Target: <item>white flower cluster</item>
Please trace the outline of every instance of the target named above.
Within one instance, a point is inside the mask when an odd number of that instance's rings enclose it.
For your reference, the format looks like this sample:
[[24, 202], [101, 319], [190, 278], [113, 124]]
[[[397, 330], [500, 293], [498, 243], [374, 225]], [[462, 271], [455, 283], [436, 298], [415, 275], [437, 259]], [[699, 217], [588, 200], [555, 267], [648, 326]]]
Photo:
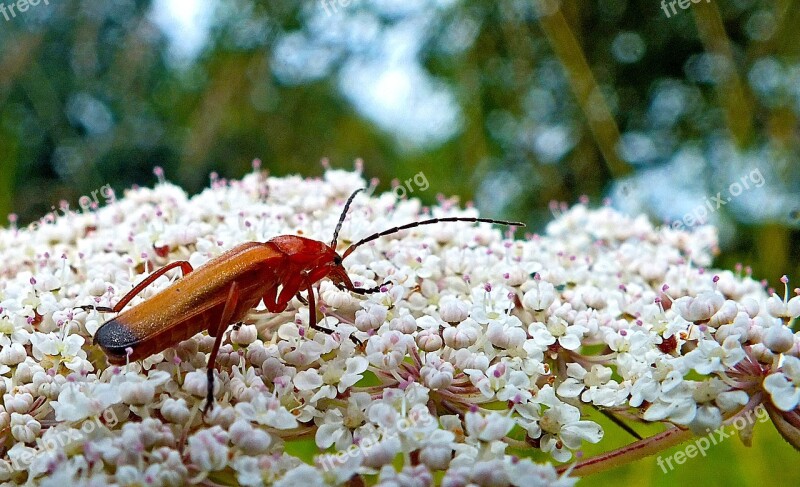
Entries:
[[[205, 417], [206, 361], [214, 340], [203, 333], [127, 367], [109, 367], [91, 337], [111, 315], [77, 308], [84, 305], [112, 306], [150, 271], [174, 260], [188, 260], [195, 268], [239, 243], [288, 234], [329, 241], [347, 195], [366, 184], [359, 174], [328, 169], [323, 179], [267, 178], [256, 172], [239, 181], [214, 181], [211, 188], [192, 198], [171, 184], [128, 191], [122, 199], [91, 214], [72, 214], [35, 230], [0, 229], [0, 481], [13, 485], [30, 481], [47, 485], [177, 485], [205, 481], [227, 485], [340, 485], [360, 474], [370, 483], [398, 486], [501, 486], [574, 485], [575, 479], [507, 452], [540, 449], [558, 461], [569, 461], [584, 442], [600, 442], [604, 431], [582, 413], [590, 406], [706, 431], [762, 400], [780, 414], [797, 415], [800, 392], [800, 338], [786, 326], [800, 314], [800, 297], [768, 296], [760, 283], [735, 273], [707, 271], [717, 239], [710, 226], [686, 232], [654, 227], [643, 217], [632, 219], [607, 208], [592, 210], [580, 204], [559, 215], [543, 234], [512, 241], [487, 224], [448, 223], [414, 228], [359, 247], [344, 263], [355, 285], [368, 288], [388, 281], [384, 291], [364, 297], [341, 291], [325, 279], [317, 287], [320, 325], [335, 333], [322, 333], [308, 328], [308, 306], [295, 298], [284, 313], [270, 314], [260, 307], [226, 337], [219, 352], [214, 409]], [[339, 235], [340, 248], [372, 233], [424, 218], [419, 202], [387, 194], [357, 197]], [[311, 438], [319, 449], [313, 463], [306, 463], [287, 446]], [[446, 202], [428, 212], [434, 216], [478, 216]], [[172, 283], [165, 275], [130, 302], [135, 305]]]

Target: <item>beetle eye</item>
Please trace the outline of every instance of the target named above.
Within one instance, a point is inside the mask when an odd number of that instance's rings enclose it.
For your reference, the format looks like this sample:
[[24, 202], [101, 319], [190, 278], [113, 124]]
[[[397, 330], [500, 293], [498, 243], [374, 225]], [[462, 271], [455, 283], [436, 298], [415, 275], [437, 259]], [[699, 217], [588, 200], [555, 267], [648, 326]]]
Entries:
[[337, 253], [334, 258], [333, 260], [334, 264], [338, 266], [342, 264], [343, 260]]

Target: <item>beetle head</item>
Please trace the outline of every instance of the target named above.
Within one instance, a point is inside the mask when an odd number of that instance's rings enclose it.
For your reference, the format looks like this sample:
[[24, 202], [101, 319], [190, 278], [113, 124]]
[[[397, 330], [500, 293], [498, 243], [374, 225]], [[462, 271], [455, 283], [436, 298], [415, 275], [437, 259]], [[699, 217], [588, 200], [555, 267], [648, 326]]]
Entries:
[[342, 264], [342, 257], [336, 252], [334, 248], [322, 242], [299, 236], [287, 235], [276, 237], [270, 241], [286, 256], [289, 265], [288, 272], [292, 275], [303, 275], [306, 282], [302, 285], [314, 283], [326, 277], [330, 278], [339, 288], [355, 289]]

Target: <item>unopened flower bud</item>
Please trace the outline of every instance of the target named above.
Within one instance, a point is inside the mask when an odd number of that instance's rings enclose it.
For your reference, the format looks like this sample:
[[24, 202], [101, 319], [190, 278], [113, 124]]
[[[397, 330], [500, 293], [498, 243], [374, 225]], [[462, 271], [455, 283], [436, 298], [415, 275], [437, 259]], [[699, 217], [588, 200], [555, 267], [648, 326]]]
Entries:
[[[398, 437], [390, 437], [382, 440], [363, 451], [364, 459], [363, 465], [373, 468], [378, 468], [391, 462], [401, 451], [401, 444]], [[352, 446], [349, 448], [354, 449], [355, 453], [359, 453], [357, 447]]]
[[368, 331], [379, 328], [385, 321], [387, 314], [387, 308], [379, 305], [373, 305], [364, 310], [357, 310], [354, 325], [361, 331], [367, 332]]
[[[200, 370], [197, 370], [187, 373], [184, 381], [183, 388], [185, 391], [197, 397], [206, 397], [208, 388], [207, 376], [205, 372]], [[215, 397], [218, 392], [220, 384], [220, 380], [215, 380], [213, 393]]]
[[189, 455], [193, 464], [200, 469], [204, 471], [213, 471], [220, 470], [226, 467], [228, 463], [228, 433], [218, 426], [213, 426], [212, 428], [199, 430], [198, 432], [189, 437], [188, 442]]
[[21, 362], [23, 363], [19, 363], [14, 374], [14, 379], [17, 384], [27, 384], [32, 382], [34, 372], [29, 364], [25, 362]]
[[416, 331], [418, 327], [417, 322], [414, 317], [410, 314], [404, 314], [400, 316], [392, 319], [389, 324], [389, 328], [392, 330], [395, 330], [405, 334], [411, 334]]
[[9, 346], [2, 347], [0, 351], [0, 364], [10, 366], [14, 366], [24, 362], [28, 354], [22, 344], [18, 343], [13, 343]]
[[471, 477], [475, 484], [488, 487], [499, 487], [512, 484], [501, 460], [490, 460], [476, 463], [473, 467]]
[[181, 342], [174, 348], [180, 358], [184, 361], [190, 361], [198, 353], [199, 345], [198, 341], [194, 339], [189, 339]]
[[521, 286], [523, 284], [529, 279], [529, 273], [519, 266], [515, 266], [508, 271], [504, 276], [507, 285], [513, 287]]
[[738, 309], [735, 302], [727, 299], [722, 306], [710, 319], [707, 325], [717, 328], [722, 325], [728, 324], [732, 323], [738, 313]]
[[505, 326], [501, 323], [497, 322], [490, 322], [487, 330], [486, 335], [489, 340], [495, 347], [509, 349], [521, 347], [524, 343], [527, 337], [525, 332], [522, 328], [513, 326]]
[[326, 305], [334, 309], [345, 311], [352, 311], [358, 309], [360, 302], [352, 296], [350, 292], [343, 291], [330, 284], [324, 284], [320, 292], [321, 299]]
[[209, 414], [207, 414], [206, 419], [207, 423], [214, 425], [217, 425], [225, 429], [229, 428], [232, 423], [236, 420], [236, 410], [232, 407], [219, 404], [216, 404]]
[[435, 355], [431, 354], [426, 357], [426, 364], [420, 370], [420, 375], [425, 385], [432, 390], [444, 389], [451, 386], [455, 372], [453, 365], [448, 362], [443, 360]]
[[448, 446], [440, 446], [436, 445], [424, 447], [421, 451], [419, 458], [421, 462], [433, 470], [446, 470], [448, 467], [452, 458], [452, 448]]
[[794, 346], [794, 335], [790, 329], [781, 325], [774, 325], [767, 329], [763, 337], [763, 344], [775, 353], [783, 353], [788, 351]]
[[184, 424], [190, 418], [190, 412], [185, 399], [181, 398], [177, 399], [167, 398], [161, 408], [161, 414], [166, 420], [176, 424]]
[[24, 392], [26, 393], [10, 394], [4, 394], [3, 401], [5, 408], [8, 413], [27, 413], [30, 409], [33, 403], [33, 397], [30, 393]]
[[479, 334], [478, 329], [467, 321], [465, 321], [455, 327], [450, 327], [445, 329], [442, 334], [445, 344], [450, 347], [456, 349], [466, 348], [472, 345], [477, 341]]
[[556, 292], [553, 284], [546, 281], [537, 281], [538, 285], [536, 285], [526, 292], [523, 296], [522, 303], [524, 308], [530, 311], [541, 311], [548, 308], [556, 299]]
[[230, 426], [229, 430], [231, 442], [248, 455], [256, 455], [266, 453], [272, 441], [271, 436], [266, 432], [260, 429], [256, 428], [249, 422], [243, 419], [239, 419]]
[[257, 329], [255, 325], [243, 325], [236, 329], [231, 330], [230, 337], [232, 343], [243, 345], [248, 345], [254, 342], [257, 338]]
[[793, 318], [797, 318], [800, 314], [800, 296], [795, 296], [788, 301], [787, 306], [787, 310], [789, 317]]
[[456, 350], [454, 354], [453, 360], [452, 360], [456, 367], [462, 370], [469, 369], [475, 369], [483, 371], [487, 370], [489, 366], [489, 359], [484, 353], [474, 353], [468, 349], [464, 348], [465, 349]]
[[248, 348], [245, 355], [247, 362], [257, 367], [260, 367], [270, 355], [269, 354], [267, 349], [263, 346], [254, 346]]
[[18, 441], [24, 443], [31, 443], [36, 439], [41, 431], [41, 424], [30, 415], [28, 414], [20, 414], [15, 412], [10, 414], [11, 418], [10, 424], [12, 436]]
[[442, 320], [449, 323], [458, 323], [466, 319], [469, 314], [469, 307], [467, 303], [458, 299], [452, 298], [444, 298], [439, 305], [439, 313]]
[[682, 317], [688, 321], [695, 322], [707, 321], [723, 306], [725, 299], [719, 293], [708, 291], [701, 293], [695, 297], [684, 296], [675, 300], [674, 305]]
[[88, 294], [93, 295], [91, 296], [99, 297], [103, 295], [107, 292], [108, 288], [107, 284], [103, 280], [99, 278], [94, 278], [91, 282], [87, 290]]
[[753, 356], [758, 362], [763, 363], [770, 363], [774, 360], [774, 356], [773, 352], [762, 343], [756, 343], [751, 346], [750, 352]]
[[596, 310], [602, 310], [607, 306], [607, 302], [603, 294], [599, 289], [595, 288], [590, 288], [582, 291], [581, 296], [583, 301], [587, 306]]
[[751, 319], [758, 315], [760, 308], [759, 302], [751, 297], [747, 297], [741, 300], [741, 304], [746, 312]]
[[443, 344], [443, 340], [440, 334], [434, 330], [426, 329], [417, 334], [416, 339], [417, 344], [420, 349], [426, 352], [431, 352], [442, 349]]
[[127, 404], [134, 405], [145, 405], [151, 403], [154, 398], [155, 393], [155, 389], [154, 385], [145, 380], [145, 381], [138, 382], [128, 381], [121, 384], [119, 390], [122, 401]]

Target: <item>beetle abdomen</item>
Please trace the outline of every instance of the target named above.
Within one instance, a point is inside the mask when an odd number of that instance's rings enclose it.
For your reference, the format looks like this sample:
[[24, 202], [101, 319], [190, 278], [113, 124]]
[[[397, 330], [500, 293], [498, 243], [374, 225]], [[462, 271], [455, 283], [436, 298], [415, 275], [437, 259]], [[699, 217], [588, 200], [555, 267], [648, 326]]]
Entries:
[[135, 347], [139, 341], [138, 337], [134, 334], [132, 330], [121, 322], [114, 318], [103, 324], [97, 331], [94, 337], [94, 344], [99, 344], [108, 357], [110, 363], [115, 364], [124, 364], [126, 360], [126, 349], [130, 347]]

